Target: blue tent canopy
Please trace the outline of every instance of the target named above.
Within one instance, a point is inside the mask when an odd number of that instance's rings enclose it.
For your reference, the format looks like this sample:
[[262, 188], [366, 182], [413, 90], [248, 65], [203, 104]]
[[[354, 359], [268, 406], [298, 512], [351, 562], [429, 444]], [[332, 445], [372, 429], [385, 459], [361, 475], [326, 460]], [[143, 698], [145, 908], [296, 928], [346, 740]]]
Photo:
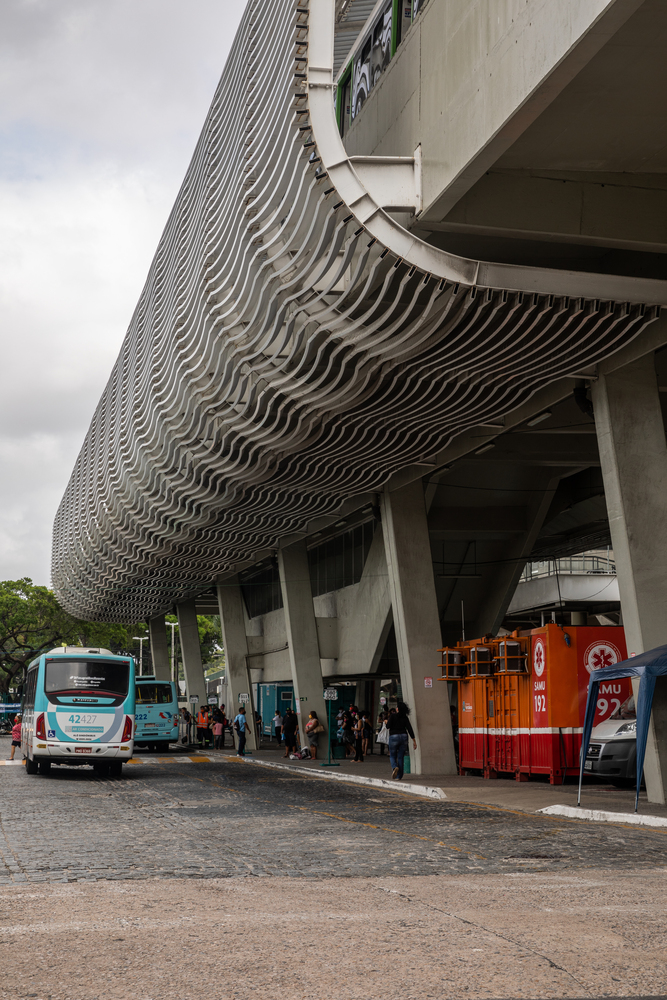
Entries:
[[580, 762], [578, 805], [580, 803], [584, 764], [589, 745], [596, 709], [599, 686], [600, 682], [629, 677], [637, 677], [641, 679], [636, 709], [637, 726], [636, 783], [635, 812], [637, 811], [639, 792], [644, 763], [652, 704], [657, 676], [667, 676], [667, 645], [662, 645], [618, 664], [591, 672], [582, 738], [582, 748]]

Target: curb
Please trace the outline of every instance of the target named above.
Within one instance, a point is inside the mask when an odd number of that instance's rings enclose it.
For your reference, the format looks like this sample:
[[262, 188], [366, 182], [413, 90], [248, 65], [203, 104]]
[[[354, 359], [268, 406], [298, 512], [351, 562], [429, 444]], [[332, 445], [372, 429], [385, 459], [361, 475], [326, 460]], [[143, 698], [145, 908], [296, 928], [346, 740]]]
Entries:
[[657, 827], [667, 827], [667, 817], [614, 812], [563, 805], [554, 805], [537, 810], [537, 812], [543, 814], [599, 822], [608, 822]]
[[441, 788], [433, 786], [424, 786], [356, 775], [322, 773], [311, 768], [305, 768], [256, 759], [251, 759], [234, 755], [223, 755], [228, 759], [238, 760], [250, 765], [256, 765], [288, 771], [292, 773], [296, 772], [301, 776], [307, 776], [380, 788], [388, 791], [405, 793], [438, 800], [447, 800], [447, 795]]

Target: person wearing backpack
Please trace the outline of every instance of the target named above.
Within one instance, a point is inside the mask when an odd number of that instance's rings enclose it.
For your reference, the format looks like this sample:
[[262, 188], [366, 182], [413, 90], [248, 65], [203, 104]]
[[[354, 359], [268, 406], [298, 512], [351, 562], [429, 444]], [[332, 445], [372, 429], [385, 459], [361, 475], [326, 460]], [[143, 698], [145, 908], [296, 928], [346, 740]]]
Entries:
[[237, 715], [234, 720], [233, 727], [238, 739], [237, 756], [241, 757], [245, 756], [245, 747], [247, 735], [247, 724], [245, 712], [245, 706], [241, 705]]

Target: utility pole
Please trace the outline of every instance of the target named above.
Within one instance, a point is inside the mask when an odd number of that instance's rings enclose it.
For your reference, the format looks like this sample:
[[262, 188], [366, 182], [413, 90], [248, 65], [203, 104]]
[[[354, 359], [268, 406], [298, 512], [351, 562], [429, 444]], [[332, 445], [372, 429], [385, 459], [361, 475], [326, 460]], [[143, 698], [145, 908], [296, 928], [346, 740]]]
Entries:
[[147, 640], [147, 636], [139, 637], [134, 637], [132, 638], [140, 643], [140, 652], [139, 675], [141, 676], [143, 673], [143, 642]]
[[171, 627], [171, 681], [177, 681], [178, 679], [175, 673], [175, 630], [178, 626], [178, 623], [172, 622], [167, 622], [166, 624]]

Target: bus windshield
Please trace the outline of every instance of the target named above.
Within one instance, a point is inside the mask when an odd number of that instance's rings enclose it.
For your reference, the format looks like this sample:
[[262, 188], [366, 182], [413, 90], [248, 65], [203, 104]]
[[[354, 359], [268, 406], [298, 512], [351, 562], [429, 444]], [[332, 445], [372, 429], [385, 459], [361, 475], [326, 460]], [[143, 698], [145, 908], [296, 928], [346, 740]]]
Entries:
[[167, 704], [174, 700], [172, 689], [170, 683], [142, 683], [136, 685], [136, 703]]
[[96, 659], [91, 661], [80, 659], [73, 660], [55, 659], [46, 661], [45, 691], [49, 695], [75, 695], [80, 693], [116, 697], [124, 697], [128, 694], [129, 680], [129, 662]]

